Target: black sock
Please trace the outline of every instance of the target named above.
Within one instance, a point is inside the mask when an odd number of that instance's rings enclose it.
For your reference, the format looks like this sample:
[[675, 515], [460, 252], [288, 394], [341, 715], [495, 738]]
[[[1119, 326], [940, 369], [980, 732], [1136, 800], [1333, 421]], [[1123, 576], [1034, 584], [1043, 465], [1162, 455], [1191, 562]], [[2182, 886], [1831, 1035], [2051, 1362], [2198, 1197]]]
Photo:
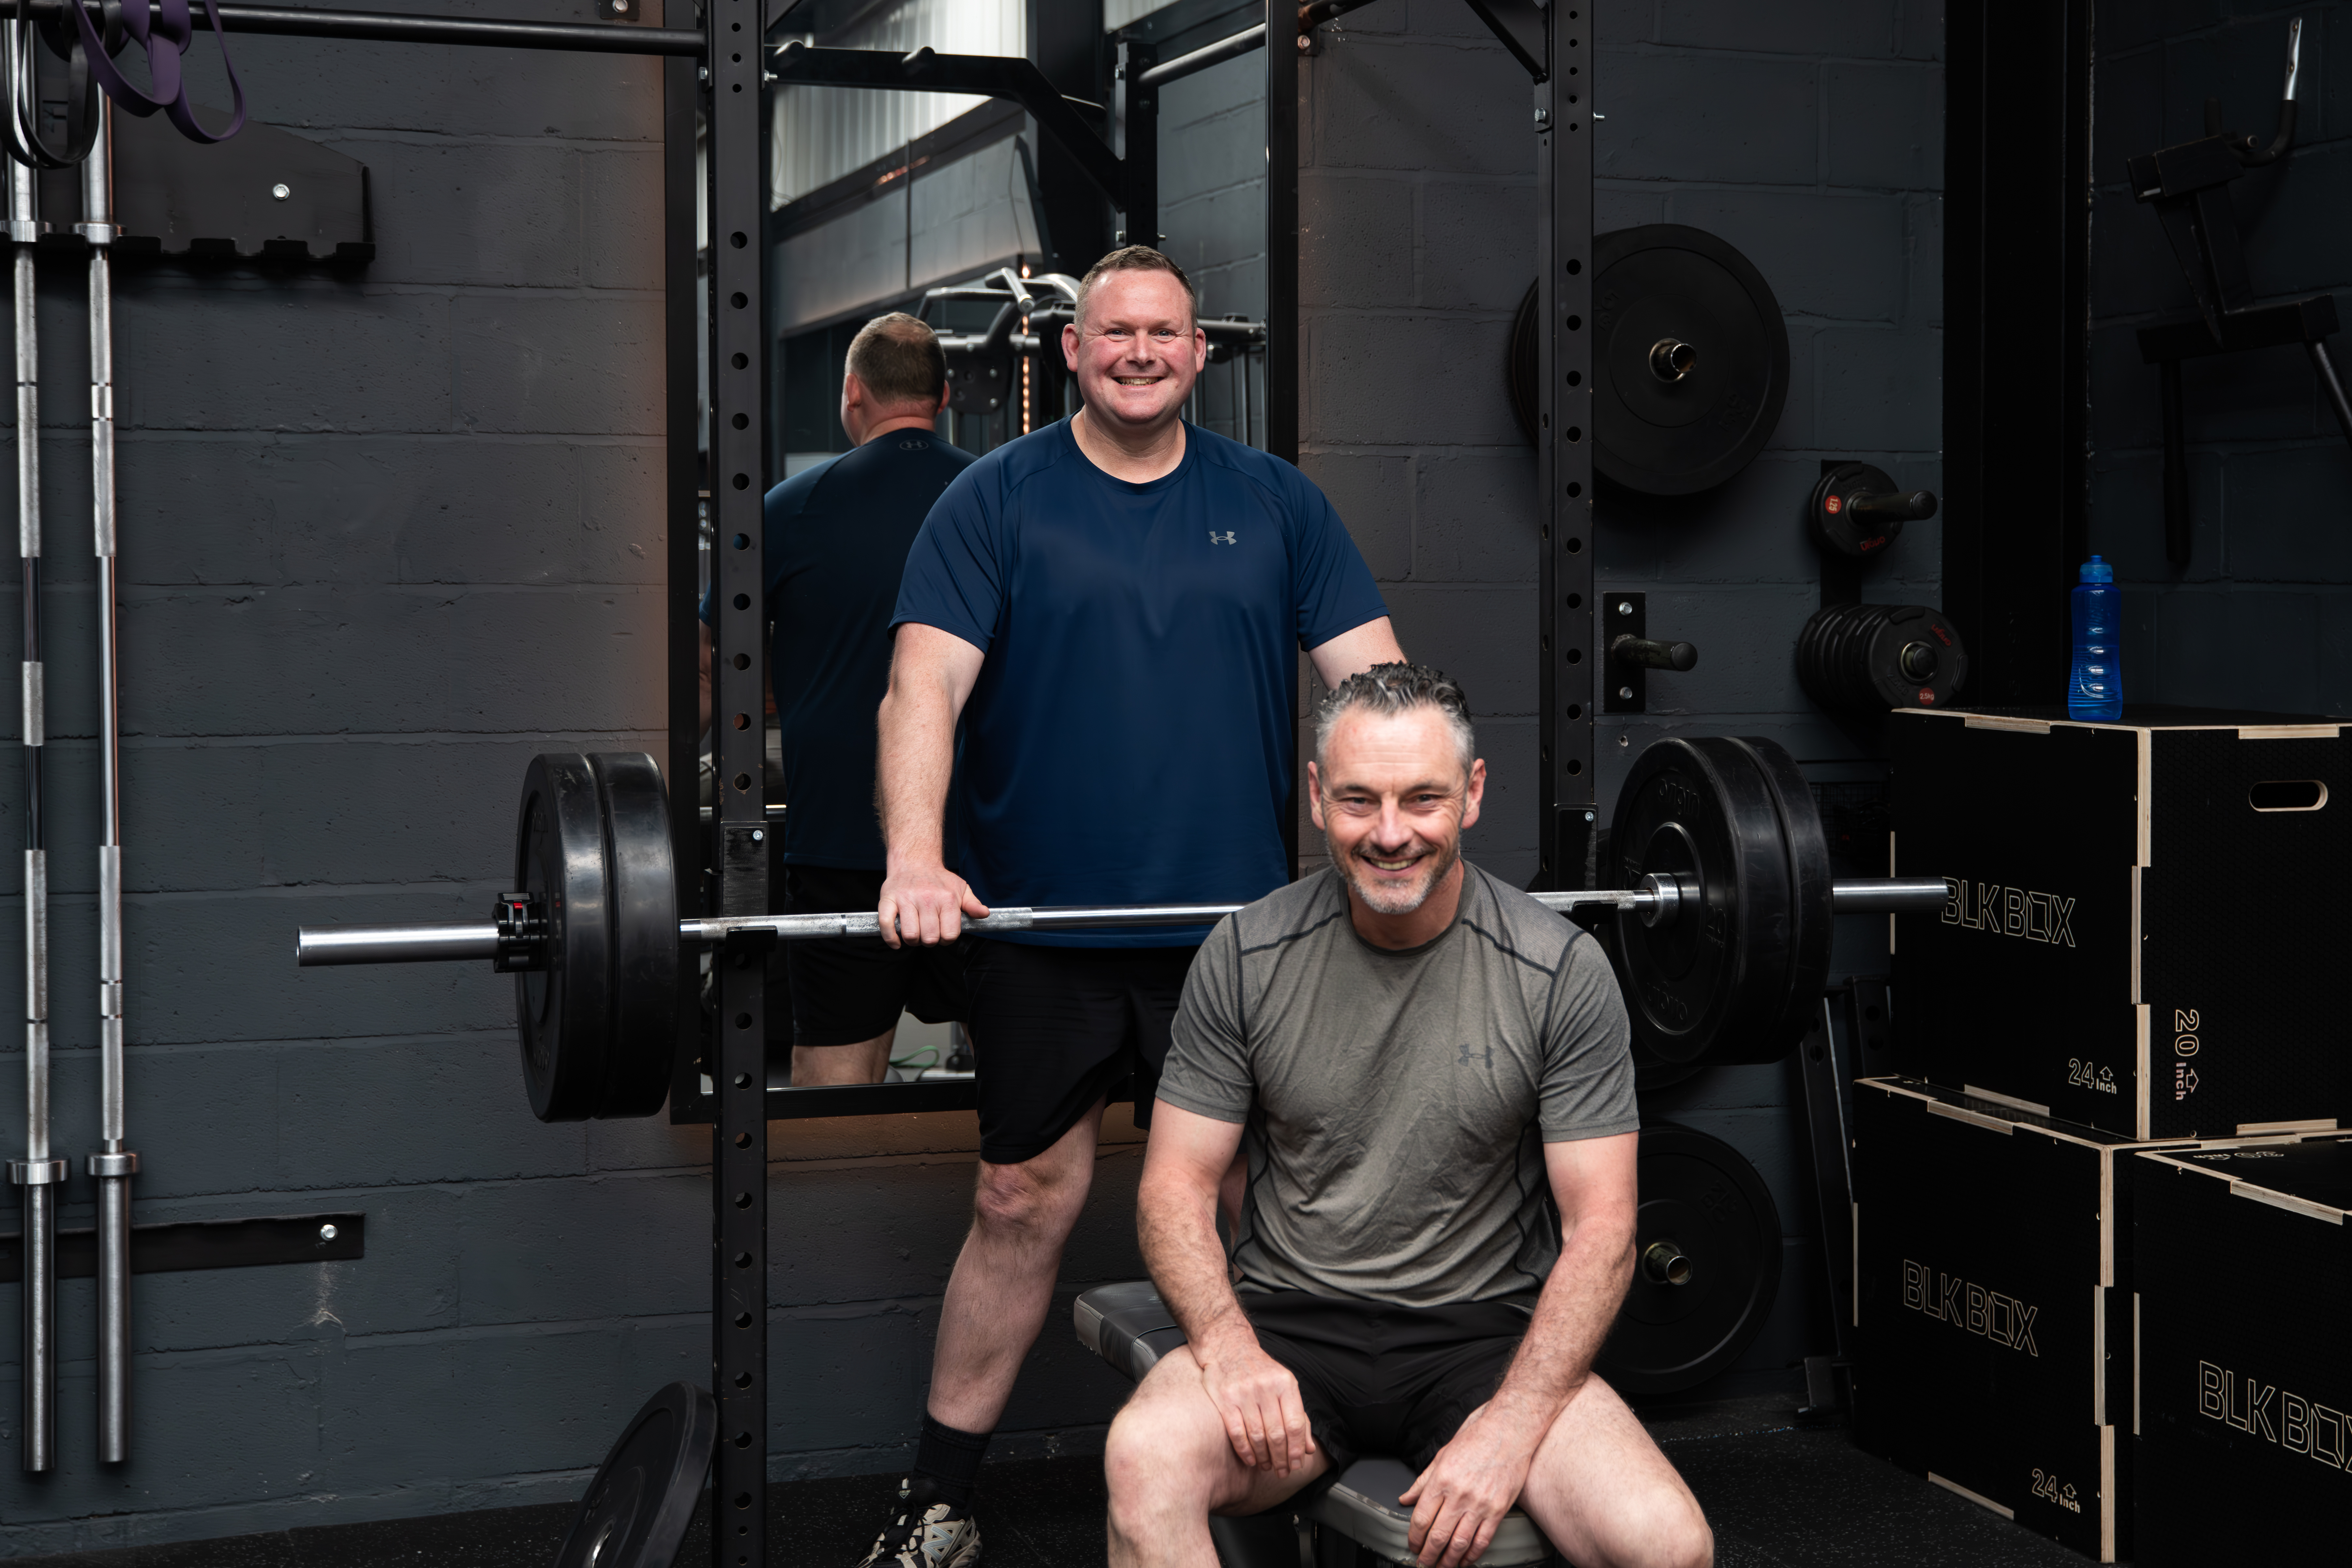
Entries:
[[945, 1425], [926, 1415], [916, 1460], [908, 1479], [909, 1501], [926, 1506], [932, 1500], [944, 1500], [961, 1508], [969, 1508], [981, 1464], [992, 1434], [965, 1432]]

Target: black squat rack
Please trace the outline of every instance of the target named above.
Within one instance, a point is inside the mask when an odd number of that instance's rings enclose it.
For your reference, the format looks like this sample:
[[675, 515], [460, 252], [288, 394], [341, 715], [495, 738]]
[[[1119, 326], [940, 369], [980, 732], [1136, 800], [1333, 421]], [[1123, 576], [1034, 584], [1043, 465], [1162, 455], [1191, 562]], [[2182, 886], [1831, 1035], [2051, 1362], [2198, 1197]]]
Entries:
[[[763, 0], [702, 0], [698, 26], [646, 26], [630, 19], [583, 24], [217, 5], [222, 32], [642, 55], [663, 58], [668, 568], [669, 812], [681, 912], [756, 916], [768, 911], [768, 812], [762, 794], [764, 400], [762, 90], [769, 82], [990, 96], [1019, 103], [1124, 216], [1121, 238], [1159, 240], [1157, 94], [1168, 82], [1261, 48], [1265, 58], [1269, 297], [1263, 338], [1244, 347], [1265, 354], [1264, 448], [1290, 461], [1297, 457], [1297, 59], [1315, 51], [1314, 28], [1369, 0], [1265, 0], [1264, 22], [1163, 62], [1146, 42], [1121, 42], [1106, 138], [1027, 59], [769, 46]], [[1465, 0], [1529, 73], [1540, 192], [1538, 444], [1542, 489], [1542, 887], [1564, 890], [1594, 885], [1592, 513], [1591, 296], [1590, 0]], [[768, 1408], [766, 1313], [768, 1091], [762, 1018], [766, 930], [730, 934], [719, 951], [713, 1089], [712, 1376], [718, 1405], [712, 1544], [714, 1568], [752, 1568], [766, 1562], [764, 1493]], [[715, 540], [715, 807], [708, 824], [687, 781], [698, 773], [697, 584], [699, 535], [697, 289], [709, 289], [709, 505]], [[679, 986], [678, 1041], [694, 1041], [703, 1026], [695, 986]], [[709, 277], [697, 276], [698, 194], [710, 214]], [[697, 114], [707, 132], [706, 188], [696, 191]], [[71, 0], [13, 0], [33, 16], [58, 16]]]

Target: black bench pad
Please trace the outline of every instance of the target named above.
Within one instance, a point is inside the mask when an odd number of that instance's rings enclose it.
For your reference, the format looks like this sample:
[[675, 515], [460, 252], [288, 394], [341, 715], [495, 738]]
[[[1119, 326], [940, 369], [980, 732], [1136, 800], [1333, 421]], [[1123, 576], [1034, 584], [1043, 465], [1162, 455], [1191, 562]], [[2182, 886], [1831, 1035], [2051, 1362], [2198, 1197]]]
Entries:
[[[1384, 1456], [1366, 1456], [1353, 1462], [1331, 1486], [1299, 1509], [1301, 1517], [1337, 1531], [1389, 1563], [1408, 1563], [1414, 1560], [1406, 1544], [1412, 1512], [1394, 1500], [1412, 1483], [1413, 1472], [1400, 1459]], [[1139, 1382], [1170, 1351], [1186, 1341], [1149, 1279], [1097, 1287], [1082, 1293], [1074, 1303], [1074, 1322], [1079, 1341], [1119, 1372]], [[1544, 1563], [1551, 1557], [1550, 1548], [1529, 1518], [1516, 1508], [1502, 1521], [1480, 1563], [1486, 1568], [1513, 1568]]]

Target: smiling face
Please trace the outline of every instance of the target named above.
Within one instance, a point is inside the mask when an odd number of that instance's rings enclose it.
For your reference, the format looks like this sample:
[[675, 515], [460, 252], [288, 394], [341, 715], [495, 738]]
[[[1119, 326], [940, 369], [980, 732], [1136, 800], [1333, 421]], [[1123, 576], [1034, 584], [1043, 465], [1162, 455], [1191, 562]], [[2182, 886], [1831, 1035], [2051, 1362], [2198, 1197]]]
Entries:
[[1105, 274], [1087, 290], [1082, 320], [1063, 328], [1063, 344], [1067, 366], [1077, 378], [1089, 418], [1139, 433], [1176, 419], [1207, 357], [1205, 338], [1193, 321], [1192, 298], [1181, 281], [1163, 271], [1129, 268]]
[[1465, 771], [1456, 733], [1443, 711], [1426, 705], [1387, 715], [1356, 708], [1339, 716], [1319, 759], [1308, 766], [1312, 819], [1325, 832], [1332, 860], [1358, 900], [1376, 915], [1394, 917], [1415, 913], [1459, 865], [1463, 831], [1477, 821], [1485, 778], [1484, 762], [1474, 760]]

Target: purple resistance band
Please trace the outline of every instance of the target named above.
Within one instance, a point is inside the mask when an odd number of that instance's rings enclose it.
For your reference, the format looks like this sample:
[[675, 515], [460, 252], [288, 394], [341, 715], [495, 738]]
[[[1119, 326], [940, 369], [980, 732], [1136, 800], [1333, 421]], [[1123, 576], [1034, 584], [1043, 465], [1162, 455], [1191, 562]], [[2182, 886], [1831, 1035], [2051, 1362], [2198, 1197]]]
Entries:
[[203, 143], [217, 142], [236, 134], [245, 122], [246, 110], [241, 88], [229, 58], [218, 12], [213, 0], [200, 0], [222, 50], [223, 64], [234, 96], [234, 113], [226, 129], [217, 134], [202, 128], [190, 107], [181, 69], [182, 58], [194, 38], [189, 0], [158, 0], [151, 10], [150, 0], [122, 0], [121, 17], [124, 29], [147, 51], [153, 93], [145, 92], [123, 76], [111, 60], [82, 0], [67, 0], [93, 72], [108, 95], [126, 111], [143, 118], [160, 109], [188, 139]]

